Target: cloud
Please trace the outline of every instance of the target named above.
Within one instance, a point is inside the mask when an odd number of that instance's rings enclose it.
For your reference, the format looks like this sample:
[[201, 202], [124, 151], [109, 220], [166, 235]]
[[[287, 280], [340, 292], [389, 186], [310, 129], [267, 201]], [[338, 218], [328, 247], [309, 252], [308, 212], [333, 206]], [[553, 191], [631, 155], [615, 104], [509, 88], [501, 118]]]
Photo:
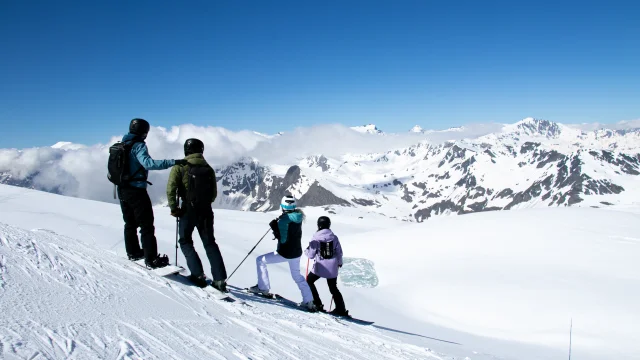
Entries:
[[[66, 146], [46, 147], [22, 149], [0, 149], [0, 173], [10, 174], [14, 181], [27, 181], [38, 189], [60, 193], [65, 195], [95, 200], [113, 202], [113, 185], [107, 180], [106, 167], [109, 146], [122, 138], [122, 135], [112, 137], [104, 144], [98, 144], [91, 146], [64, 143]], [[243, 155], [255, 148], [258, 143], [266, 140], [265, 136], [249, 131], [234, 132], [223, 128], [213, 127], [200, 127], [188, 124], [187, 125], [175, 126], [170, 129], [152, 127], [147, 139], [150, 156], [155, 159], [175, 159], [184, 157], [183, 146], [186, 139], [193, 137], [201, 139], [205, 144], [205, 158], [214, 165], [224, 164]], [[149, 179], [154, 185], [149, 187], [149, 193], [156, 204], [166, 198], [166, 182], [170, 171], [151, 171]]]
[[297, 128], [293, 131], [284, 133], [280, 136], [259, 143], [254, 150], [250, 151], [247, 155], [258, 159], [263, 163], [269, 164], [274, 163], [292, 163], [297, 159], [308, 156], [322, 154], [328, 157], [339, 157], [345, 154], [380, 153], [417, 144], [422, 141], [428, 141], [435, 144], [467, 138], [475, 138], [501, 129], [503, 125], [499, 124], [477, 124], [466, 126], [461, 129], [456, 129], [437, 131], [422, 134], [410, 132], [395, 134], [387, 134], [381, 135], [360, 132], [339, 124], [330, 124], [311, 127]]
[[584, 131], [593, 131], [601, 129], [619, 130], [623, 130], [636, 129], [640, 128], [640, 118], [635, 120], [626, 120], [615, 123], [610, 123], [606, 124], [600, 123], [591, 123], [571, 124], [567, 124], [567, 126], [578, 129]]

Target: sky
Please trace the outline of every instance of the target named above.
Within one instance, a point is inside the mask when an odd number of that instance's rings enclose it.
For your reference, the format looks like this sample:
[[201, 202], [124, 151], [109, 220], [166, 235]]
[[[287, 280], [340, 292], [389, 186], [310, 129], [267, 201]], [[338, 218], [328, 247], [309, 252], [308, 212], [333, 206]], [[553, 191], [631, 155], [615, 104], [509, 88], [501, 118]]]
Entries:
[[565, 123], [609, 123], [640, 118], [640, 2], [534, 2], [336, 1], [314, 2], [274, 1], [265, 2], [197, 1], [188, 3], [145, 1], [0, 1], [0, 138], [0, 148], [46, 146], [62, 141], [87, 144], [104, 143], [127, 130], [130, 119], [143, 116], [154, 126], [170, 127], [176, 125], [220, 126], [235, 131], [250, 129], [270, 134], [302, 127], [338, 123], [349, 126], [374, 123], [386, 132], [403, 132], [418, 124], [425, 128], [440, 129], [472, 123], [511, 123], [530, 116]]

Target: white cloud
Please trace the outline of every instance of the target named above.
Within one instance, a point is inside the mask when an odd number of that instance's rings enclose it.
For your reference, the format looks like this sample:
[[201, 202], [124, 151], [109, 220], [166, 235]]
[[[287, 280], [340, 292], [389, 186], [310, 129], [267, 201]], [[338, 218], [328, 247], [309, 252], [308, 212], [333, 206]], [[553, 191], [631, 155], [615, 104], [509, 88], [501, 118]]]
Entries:
[[[0, 173], [9, 173], [13, 179], [19, 181], [30, 178], [36, 188], [49, 191], [55, 191], [66, 195], [96, 200], [113, 202], [113, 186], [106, 178], [106, 164], [108, 156], [108, 146], [121, 139], [121, 135], [111, 137], [107, 143], [90, 146], [81, 145], [32, 148], [19, 150], [15, 149], [0, 149]], [[200, 127], [188, 124], [165, 129], [153, 127], [146, 140], [151, 157], [155, 159], [169, 159], [184, 158], [183, 145], [185, 140], [192, 137], [201, 139], [205, 144], [205, 156], [209, 162], [216, 165], [223, 164], [244, 155], [255, 147], [261, 141], [266, 141], [265, 137], [250, 131], [233, 132], [226, 129], [214, 127]], [[166, 184], [169, 171], [151, 171], [149, 179], [154, 185], [149, 187], [150, 196], [156, 202], [165, 198]]]
[[396, 149], [410, 146], [425, 140], [435, 144], [467, 138], [474, 138], [500, 130], [504, 126], [500, 124], [472, 124], [459, 128], [423, 133], [425, 134], [408, 132], [404, 133], [380, 135], [355, 131], [351, 128], [338, 124], [333, 124], [302, 128], [298, 128], [291, 132], [286, 132], [279, 136], [268, 141], [260, 142], [254, 150], [247, 154], [267, 164], [276, 163], [292, 163], [297, 159], [305, 156], [322, 154], [329, 157], [338, 157], [347, 153], [357, 154], [368, 153], [381, 153]]
[[635, 120], [626, 120], [615, 123], [610, 123], [606, 124], [600, 123], [591, 123], [571, 124], [567, 124], [567, 126], [582, 130], [583, 131], [593, 131], [601, 129], [620, 130], [624, 130], [640, 128], [640, 118]]

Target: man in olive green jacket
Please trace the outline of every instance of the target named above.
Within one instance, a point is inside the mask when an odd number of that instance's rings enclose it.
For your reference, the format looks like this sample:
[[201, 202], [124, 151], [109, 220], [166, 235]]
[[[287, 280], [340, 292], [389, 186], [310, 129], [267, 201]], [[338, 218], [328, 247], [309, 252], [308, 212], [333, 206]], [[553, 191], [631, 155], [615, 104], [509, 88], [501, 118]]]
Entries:
[[[188, 267], [191, 273], [190, 278], [195, 284], [201, 287], [206, 287], [207, 283], [201, 261], [194, 247], [192, 236], [194, 228], [197, 228], [210, 263], [213, 279], [212, 286], [226, 293], [226, 271], [221, 253], [215, 240], [213, 227], [214, 217], [211, 205], [217, 195], [217, 187], [215, 173], [203, 157], [204, 145], [199, 139], [189, 139], [184, 143], [185, 160], [189, 163], [185, 165], [176, 165], [171, 170], [167, 187], [167, 194], [171, 215], [179, 218], [179, 244], [187, 262]], [[177, 199], [177, 195], [183, 200], [181, 208]], [[194, 189], [190, 189], [190, 184], [195, 184]]]

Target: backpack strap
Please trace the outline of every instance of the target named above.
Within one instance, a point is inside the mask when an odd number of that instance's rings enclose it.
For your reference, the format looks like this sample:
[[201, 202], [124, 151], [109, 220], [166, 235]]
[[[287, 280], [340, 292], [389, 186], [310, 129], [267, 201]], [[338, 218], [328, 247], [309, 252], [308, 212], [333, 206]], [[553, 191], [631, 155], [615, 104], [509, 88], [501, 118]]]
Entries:
[[[141, 179], [133, 179], [136, 175], [140, 173], [144, 168], [141, 163], [140, 166], [134, 173], [130, 175], [130, 178], [129, 183], [133, 182], [134, 181], [144, 181], [150, 185], [154, 185], [146, 179], [149, 177], [146, 175]], [[131, 151], [133, 146], [137, 143], [141, 143], [145, 144], [145, 141], [137, 137], [128, 142], [125, 142], [125, 146], [129, 148], [128, 149], [129, 156], [131, 155]]]

